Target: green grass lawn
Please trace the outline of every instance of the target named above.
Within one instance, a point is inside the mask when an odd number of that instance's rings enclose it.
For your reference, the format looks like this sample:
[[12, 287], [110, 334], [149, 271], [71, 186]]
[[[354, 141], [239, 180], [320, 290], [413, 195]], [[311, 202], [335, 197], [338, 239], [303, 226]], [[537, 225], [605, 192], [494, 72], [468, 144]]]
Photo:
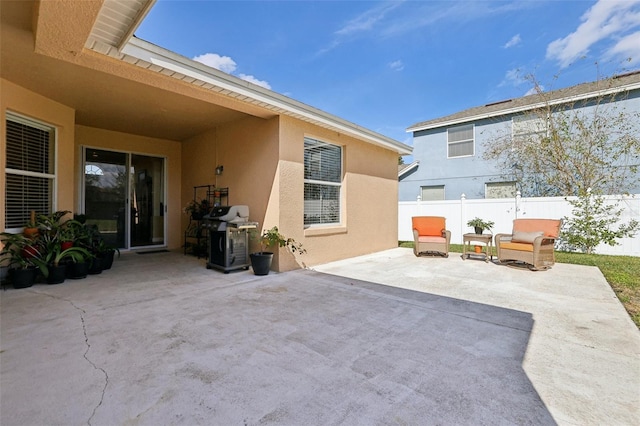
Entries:
[[[581, 265], [595, 266], [599, 268], [621, 302], [638, 328], [640, 328], [640, 257], [624, 256], [617, 256], [561, 252], [556, 252], [556, 262]], [[451, 252], [459, 253], [463, 253], [463, 245], [453, 244], [449, 246]], [[413, 242], [400, 242], [398, 246], [413, 248]]]

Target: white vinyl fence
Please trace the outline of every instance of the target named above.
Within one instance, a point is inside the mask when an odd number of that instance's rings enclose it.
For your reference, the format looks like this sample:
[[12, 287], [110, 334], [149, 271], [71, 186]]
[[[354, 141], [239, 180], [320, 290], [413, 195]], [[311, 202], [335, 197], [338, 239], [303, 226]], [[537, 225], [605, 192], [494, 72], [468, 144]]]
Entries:
[[[467, 221], [476, 217], [486, 220], [496, 222], [491, 231], [494, 235], [498, 233], [510, 233], [512, 229], [512, 220], [518, 218], [540, 218], [559, 219], [572, 216], [572, 206], [562, 197], [551, 197], [529, 198], [520, 197], [501, 199], [479, 199], [467, 200], [464, 196], [459, 200], [399, 202], [398, 231], [398, 240], [403, 241], [413, 241], [411, 216], [442, 216], [446, 218], [447, 229], [451, 231], [451, 243], [462, 244], [462, 234], [473, 232], [473, 228], [467, 226]], [[640, 256], [640, 233], [631, 238], [618, 239], [619, 245], [612, 247], [602, 243], [594, 251], [599, 254]], [[626, 224], [632, 219], [640, 220], [640, 194], [628, 196], [606, 196], [608, 202], [614, 203], [618, 202], [618, 208], [624, 210], [619, 221]]]

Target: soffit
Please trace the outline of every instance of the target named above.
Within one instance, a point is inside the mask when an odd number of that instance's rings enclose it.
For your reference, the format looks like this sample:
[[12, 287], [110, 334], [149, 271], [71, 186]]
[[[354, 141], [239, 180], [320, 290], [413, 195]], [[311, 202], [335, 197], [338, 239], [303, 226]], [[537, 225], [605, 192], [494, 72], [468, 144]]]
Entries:
[[18, 85], [76, 110], [76, 124], [151, 137], [181, 141], [206, 131], [219, 124], [247, 117], [244, 113], [170, 90], [166, 90], [108, 72], [108, 66], [121, 69], [125, 64], [107, 64], [105, 71], [93, 69], [75, 63], [34, 52], [34, 35], [31, 29], [33, 2], [23, 1], [2, 1], [0, 8], [1, 31], [0, 36], [0, 76]]

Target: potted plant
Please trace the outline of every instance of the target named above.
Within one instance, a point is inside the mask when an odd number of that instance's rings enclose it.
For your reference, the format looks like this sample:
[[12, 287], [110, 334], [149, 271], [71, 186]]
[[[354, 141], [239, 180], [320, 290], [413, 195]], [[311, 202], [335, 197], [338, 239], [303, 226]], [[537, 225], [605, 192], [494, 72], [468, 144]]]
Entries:
[[270, 247], [284, 247], [293, 254], [297, 253], [302, 254], [306, 252], [301, 243], [297, 243], [293, 238], [288, 238], [281, 234], [276, 225], [265, 231], [258, 237], [261, 248], [260, 252], [251, 253], [250, 256], [252, 266], [255, 275], [266, 275], [269, 273], [273, 257], [273, 252], [264, 251]]
[[46, 263], [42, 258], [41, 251], [36, 241], [22, 234], [1, 233], [0, 236], [2, 240], [3, 246], [0, 252], [0, 262], [8, 263], [9, 273], [15, 288], [25, 288], [33, 285], [37, 277], [38, 269], [46, 277], [48, 274]]
[[192, 200], [187, 204], [183, 210], [185, 214], [190, 215], [192, 219], [197, 220], [202, 220], [203, 216], [209, 213], [212, 207], [207, 199], [202, 199], [198, 201], [196, 200]]
[[476, 235], [477, 234], [482, 234], [485, 229], [490, 230], [491, 230], [495, 222], [491, 221], [485, 221], [477, 217], [473, 219], [472, 219], [467, 222], [467, 226], [474, 227]]
[[66, 275], [67, 263], [63, 262], [68, 260], [74, 263], [84, 261], [84, 259], [90, 256], [90, 253], [85, 249], [81, 247], [72, 247], [62, 250], [62, 244], [58, 244], [53, 247], [53, 250], [48, 253], [46, 258], [48, 267], [48, 272], [47, 283], [52, 284], [58, 284], [64, 282]]

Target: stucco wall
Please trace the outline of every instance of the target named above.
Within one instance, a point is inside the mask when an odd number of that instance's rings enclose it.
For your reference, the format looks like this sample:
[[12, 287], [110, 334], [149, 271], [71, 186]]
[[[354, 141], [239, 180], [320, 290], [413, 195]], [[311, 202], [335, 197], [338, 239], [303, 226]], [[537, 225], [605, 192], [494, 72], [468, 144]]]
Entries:
[[[282, 117], [280, 129], [280, 161], [278, 173], [279, 181], [279, 228], [286, 235], [304, 243], [307, 253], [297, 258], [301, 264], [309, 266], [391, 248], [397, 246], [397, 153], [365, 143], [344, 135], [288, 117]], [[304, 228], [304, 184], [304, 136], [343, 146], [344, 170], [342, 197], [342, 225], [334, 227], [314, 227]], [[281, 269], [286, 270], [292, 266], [291, 256], [283, 256]]]
[[[76, 169], [76, 164], [74, 160], [75, 110], [12, 83], [4, 79], [0, 79], [0, 153], [0, 169], [4, 171], [6, 158], [6, 113], [9, 111], [55, 127], [57, 135], [56, 156], [57, 182], [56, 198], [54, 208], [58, 210], [66, 210], [75, 211], [76, 199], [76, 192], [68, 189], [74, 188]], [[0, 205], [5, 206], [5, 181], [4, 176], [0, 181]], [[0, 211], [0, 226], [4, 230], [5, 211], [3, 207]]]
[[[160, 157], [165, 157], [166, 167], [167, 196], [166, 201], [167, 211], [164, 217], [167, 223], [167, 231], [165, 243], [169, 249], [179, 249], [182, 245], [181, 218], [182, 207], [180, 203], [182, 187], [180, 183], [182, 163], [181, 158], [181, 143], [174, 141], [145, 137], [101, 129], [78, 125], [76, 126], [75, 159], [74, 164], [82, 164], [82, 146]], [[75, 188], [79, 192], [81, 175], [78, 174]]]
[[[211, 184], [230, 189], [230, 204], [245, 204], [249, 206], [251, 220], [259, 223], [258, 231], [276, 225], [284, 235], [302, 243], [308, 253], [295, 257], [282, 250], [274, 258], [273, 270], [283, 271], [391, 248], [397, 246], [397, 153], [288, 117], [275, 117], [268, 120], [252, 117], [248, 117], [221, 126], [184, 142], [182, 146], [182, 172], [183, 188], [182, 205], [186, 204], [193, 196], [193, 186]], [[304, 228], [304, 136], [309, 136], [344, 147], [343, 222], [341, 226]], [[214, 170], [217, 165], [224, 165], [224, 173], [216, 178]], [[251, 252], [259, 249], [257, 241], [251, 240]], [[189, 220], [183, 214], [183, 230]]]

